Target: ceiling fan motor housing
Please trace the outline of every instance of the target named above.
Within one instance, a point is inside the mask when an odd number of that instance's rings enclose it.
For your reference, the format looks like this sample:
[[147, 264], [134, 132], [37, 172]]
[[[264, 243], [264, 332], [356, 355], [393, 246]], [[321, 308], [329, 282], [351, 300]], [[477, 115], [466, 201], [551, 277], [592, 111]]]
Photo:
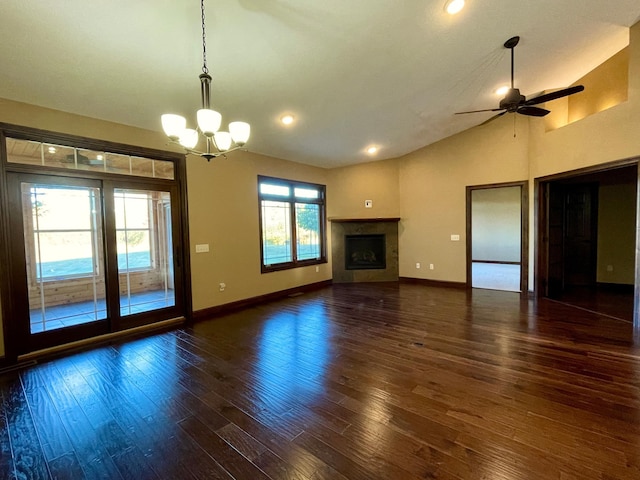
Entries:
[[527, 99], [524, 95], [521, 95], [519, 89], [515, 88], [511, 88], [508, 92], [504, 99], [500, 100], [499, 106], [501, 109], [505, 109], [509, 112], [515, 112], [520, 105]]

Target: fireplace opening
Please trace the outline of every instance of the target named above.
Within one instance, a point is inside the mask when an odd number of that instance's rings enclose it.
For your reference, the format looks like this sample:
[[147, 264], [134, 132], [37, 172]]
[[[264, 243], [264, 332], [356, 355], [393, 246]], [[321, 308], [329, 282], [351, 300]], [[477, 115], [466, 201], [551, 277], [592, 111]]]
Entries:
[[386, 269], [386, 255], [385, 234], [371, 234], [369, 235], [345, 235], [345, 270]]

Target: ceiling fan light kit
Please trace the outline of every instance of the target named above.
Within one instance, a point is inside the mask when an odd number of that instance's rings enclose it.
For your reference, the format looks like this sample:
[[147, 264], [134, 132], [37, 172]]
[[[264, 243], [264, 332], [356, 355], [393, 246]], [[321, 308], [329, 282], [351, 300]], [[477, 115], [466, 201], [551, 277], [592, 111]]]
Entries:
[[[210, 108], [211, 84], [212, 78], [208, 72], [206, 57], [206, 35], [204, 1], [201, 1], [203, 60], [202, 74], [200, 75], [202, 108], [197, 111], [197, 130], [187, 128], [187, 121], [183, 116], [175, 114], [165, 114], [161, 116], [161, 121], [164, 132], [168, 136], [171, 143], [179, 144], [189, 153], [201, 156], [209, 161], [212, 159], [243, 147], [248, 141], [250, 134], [250, 125], [245, 122], [237, 121], [229, 123], [229, 131], [220, 131], [222, 117], [220, 113]], [[206, 142], [206, 152], [194, 150], [199, 140], [199, 134], [204, 135]]]
[[504, 43], [504, 47], [511, 51], [511, 83], [506, 95], [499, 103], [499, 108], [458, 112], [455, 114], [463, 114], [485, 112], [500, 112], [487, 120], [480, 125], [483, 125], [507, 113], [516, 113], [528, 116], [541, 117], [545, 116], [551, 112], [549, 110], [534, 106], [543, 103], [578, 93], [584, 90], [584, 86], [579, 85], [563, 89], [536, 97], [527, 100], [514, 85], [514, 49], [519, 44], [520, 36], [513, 36]]

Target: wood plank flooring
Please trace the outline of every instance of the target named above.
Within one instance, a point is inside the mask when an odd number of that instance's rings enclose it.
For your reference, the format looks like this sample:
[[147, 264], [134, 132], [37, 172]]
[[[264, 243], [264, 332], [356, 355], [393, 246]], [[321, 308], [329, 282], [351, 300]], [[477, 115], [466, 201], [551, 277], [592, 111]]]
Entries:
[[246, 310], [170, 332], [73, 354], [0, 376], [0, 479], [283, 479], [290, 480], [353, 479], [502, 479], [509, 480], [640, 479], [640, 351], [630, 324], [553, 302], [522, 300], [518, 294], [485, 290], [470, 291], [394, 283], [339, 285]]

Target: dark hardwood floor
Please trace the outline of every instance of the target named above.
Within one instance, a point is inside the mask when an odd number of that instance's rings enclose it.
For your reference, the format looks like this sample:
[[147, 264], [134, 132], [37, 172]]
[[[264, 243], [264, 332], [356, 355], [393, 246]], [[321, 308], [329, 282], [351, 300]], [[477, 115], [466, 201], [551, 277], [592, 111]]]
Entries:
[[521, 300], [519, 294], [486, 290], [467, 291], [407, 284], [352, 284], [338, 285], [203, 322], [187, 328], [73, 354], [0, 376], [0, 478], [247, 479], [494, 479], [515, 480], [640, 479], [640, 349], [634, 341], [631, 324], [550, 301]]
[[571, 305], [594, 312], [630, 322], [633, 322], [634, 296], [634, 285], [625, 285], [624, 288], [598, 287], [571, 287], [566, 289], [556, 300]]

